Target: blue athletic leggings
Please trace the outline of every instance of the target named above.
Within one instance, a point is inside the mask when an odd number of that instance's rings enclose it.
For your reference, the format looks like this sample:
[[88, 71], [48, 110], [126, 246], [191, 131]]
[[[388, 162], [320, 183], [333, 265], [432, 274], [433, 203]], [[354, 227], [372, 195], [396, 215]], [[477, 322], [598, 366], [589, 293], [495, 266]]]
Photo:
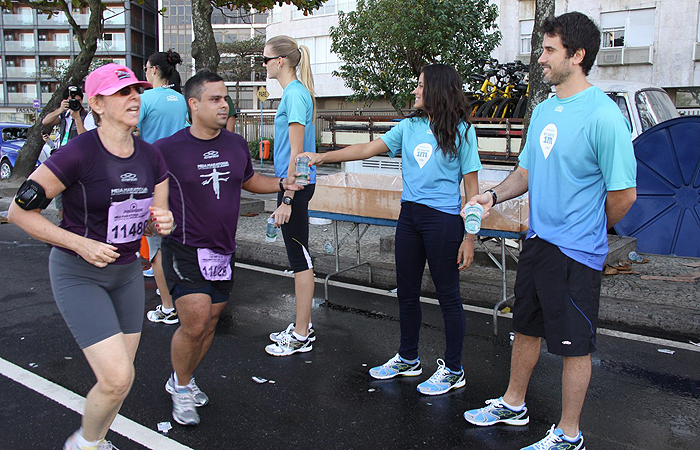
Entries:
[[404, 359], [412, 360], [418, 357], [419, 334], [422, 321], [420, 300], [421, 282], [426, 260], [428, 265], [442, 311], [445, 324], [446, 349], [444, 359], [448, 368], [455, 371], [461, 370], [461, 364], [465, 327], [465, 319], [459, 287], [459, 274], [457, 262], [458, 253], [464, 234], [464, 225], [460, 216], [445, 213], [421, 204], [403, 201], [397, 226], [395, 242], [395, 254], [397, 277], [397, 289], [400, 311], [401, 342], [399, 352]]

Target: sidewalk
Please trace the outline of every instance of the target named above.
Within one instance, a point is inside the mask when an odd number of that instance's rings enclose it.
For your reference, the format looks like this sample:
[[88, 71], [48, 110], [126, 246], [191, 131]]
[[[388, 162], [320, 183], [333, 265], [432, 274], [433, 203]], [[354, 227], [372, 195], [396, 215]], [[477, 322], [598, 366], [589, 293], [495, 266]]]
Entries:
[[[633, 274], [607, 275], [603, 277], [601, 292], [600, 326], [610, 328], [684, 340], [700, 340], [700, 279], [692, 281], [641, 280], [642, 275], [671, 276], [684, 274], [700, 270], [700, 259], [658, 255], [643, 255], [650, 261], [645, 264], [632, 264]], [[253, 204], [253, 208], [242, 208], [242, 213], [248, 212], [249, 217], [240, 216], [237, 233], [237, 261], [282, 269], [288, 269], [288, 261], [281, 234], [275, 243], [265, 243], [266, 219], [275, 208], [276, 194], [259, 195], [244, 193], [244, 204]], [[332, 279], [368, 285], [387, 290], [395, 288], [395, 274], [392, 237], [395, 231], [393, 227], [371, 226], [362, 237], [360, 248], [362, 261], [370, 261], [372, 269], [372, 282], [368, 283], [368, 270], [365, 266], [340, 274]], [[474, 265], [461, 274], [461, 292], [466, 304], [488, 308], [492, 308], [501, 298], [501, 272], [488, 258], [482, 248], [477, 248]], [[324, 277], [335, 270], [335, 255], [326, 253], [324, 246], [333, 242], [333, 224], [325, 225], [310, 225], [309, 249], [314, 262], [316, 276]], [[355, 235], [349, 223], [338, 223], [340, 269], [355, 265], [356, 257]], [[5, 182], [0, 182], [0, 214], [5, 214], [17, 186], [12, 186]], [[507, 274], [508, 294], [511, 295], [516, 273], [514, 262], [509, 257]], [[434, 288], [426, 267], [423, 286], [426, 296], [434, 296]], [[271, 164], [267, 163], [261, 170], [259, 160], [255, 165], [255, 170], [272, 176]], [[57, 221], [57, 213], [52, 204], [44, 213], [50, 220]], [[322, 167], [320, 173], [330, 173], [339, 169]], [[318, 288], [315, 296], [323, 298], [322, 288]], [[626, 246], [624, 256], [630, 250]]]

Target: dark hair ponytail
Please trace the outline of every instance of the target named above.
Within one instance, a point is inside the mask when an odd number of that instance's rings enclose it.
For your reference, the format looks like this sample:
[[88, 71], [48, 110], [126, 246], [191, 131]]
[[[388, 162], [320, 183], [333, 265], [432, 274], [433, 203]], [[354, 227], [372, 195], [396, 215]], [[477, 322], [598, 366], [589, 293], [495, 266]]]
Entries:
[[167, 52], [157, 52], [153, 54], [148, 58], [148, 62], [159, 70], [159, 76], [167, 81], [168, 86], [180, 93], [182, 92], [180, 75], [175, 66], [182, 63], [181, 56], [170, 48]]

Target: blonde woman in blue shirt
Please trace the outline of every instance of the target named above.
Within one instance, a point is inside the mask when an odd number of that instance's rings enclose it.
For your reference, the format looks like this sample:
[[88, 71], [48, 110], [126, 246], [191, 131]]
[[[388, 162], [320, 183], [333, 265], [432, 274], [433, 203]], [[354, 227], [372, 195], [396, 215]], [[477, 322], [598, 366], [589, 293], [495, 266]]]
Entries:
[[[263, 53], [263, 63], [267, 70], [267, 78], [278, 80], [284, 91], [275, 118], [274, 155], [275, 175], [281, 178], [295, 179], [297, 155], [303, 152], [315, 153], [315, 132], [314, 117], [315, 113], [314, 84], [310, 66], [310, 55], [307, 47], [299, 45], [293, 38], [286, 36], [276, 36], [267, 41]], [[315, 335], [311, 322], [311, 309], [314, 289], [313, 266], [308, 250], [308, 204], [314, 192], [317, 171], [313, 167], [309, 174], [308, 185], [301, 191], [283, 191], [278, 194], [277, 209], [272, 215], [276, 226], [281, 227], [290, 264], [294, 273], [296, 304], [296, 320], [284, 330], [269, 334], [273, 344], [266, 346], [266, 353], [275, 356], [287, 356], [295, 353], [311, 351]]]
[[465, 326], [465, 321], [459, 285], [459, 273], [472, 263], [474, 252], [474, 235], [464, 234], [464, 224], [460, 216], [461, 203], [460, 182], [463, 181], [466, 199], [478, 192], [478, 171], [480, 167], [475, 131], [468, 121], [470, 113], [469, 103], [462, 89], [462, 80], [454, 68], [439, 63], [424, 67], [414, 91], [416, 112], [398, 124], [382, 137], [369, 143], [353, 145], [340, 150], [319, 154], [306, 154], [313, 164], [364, 159], [387, 152], [393, 157], [400, 153], [402, 158], [403, 189], [395, 243], [395, 256], [400, 319], [401, 339], [398, 353], [383, 365], [370, 369], [369, 374], [375, 379], [388, 379], [400, 376], [417, 376], [423, 373], [418, 354], [419, 333], [422, 321], [420, 299], [422, 274], [427, 260], [445, 322], [446, 351], [443, 359], [438, 359], [438, 368], [430, 378], [417, 386], [418, 391], [427, 395], [438, 395], [464, 386], [467, 380], [461, 363]]

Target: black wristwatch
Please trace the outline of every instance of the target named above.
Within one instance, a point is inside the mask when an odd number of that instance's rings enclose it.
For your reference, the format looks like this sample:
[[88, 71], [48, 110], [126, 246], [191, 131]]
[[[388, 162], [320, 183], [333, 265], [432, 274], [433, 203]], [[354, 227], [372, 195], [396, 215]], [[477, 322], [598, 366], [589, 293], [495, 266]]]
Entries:
[[492, 201], [493, 201], [492, 207], [496, 205], [497, 203], [498, 198], [497, 195], [493, 189], [489, 189], [483, 192], [486, 193], [490, 193], [492, 197]]
[[292, 205], [293, 203], [293, 198], [288, 196], [283, 196], [282, 199], [282, 203], [286, 204], [287, 205]]
[[284, 192], [285, 190], [284, 185], [283, 187], [283, 182], [284, 178], [280, 178], [279, 181], [279, 187], [281, 192]]

